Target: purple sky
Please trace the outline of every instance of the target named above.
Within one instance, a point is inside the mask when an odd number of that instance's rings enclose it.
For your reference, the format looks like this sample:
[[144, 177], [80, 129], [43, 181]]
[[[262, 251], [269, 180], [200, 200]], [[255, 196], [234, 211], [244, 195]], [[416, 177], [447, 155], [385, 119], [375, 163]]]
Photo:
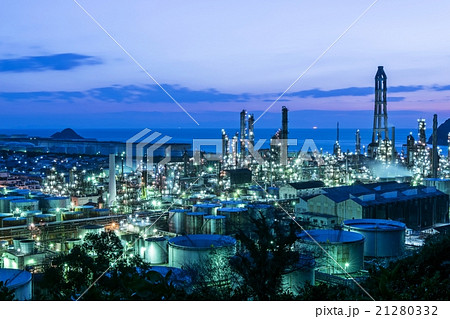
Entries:
[[[201, 127], [237, 127], [238, 112], [244, 108], [259, 116], [346, 29], [373, 1], [360, 0], [324, 1], [153, 1], [79, 0], [80, 4], [198, 121]], [[74, 127], [197, 127], [194, 123], [73, 1], [17, 1], [5, 1], [0, 12], [0, 106], [3, 128]], [[400, 0], [392, 1], [380, 0], [287, 93], [257, 124], [263, 127], [278, 127], [281, 106], [286, 105], [291, 111], [290, 127], [332, 127], [338, 119], [344, 127], [371, 127], [370, 112], [373, 108], [373, 80], [378, 65], [384, 65], [388, 77], [390, 125], [401, 127], [416, 127], [416, 118], [425, 117], [430, 123], [433, 112], [439, 114], [439, 123], [450, 117], [450, 38], [449, 1]]]

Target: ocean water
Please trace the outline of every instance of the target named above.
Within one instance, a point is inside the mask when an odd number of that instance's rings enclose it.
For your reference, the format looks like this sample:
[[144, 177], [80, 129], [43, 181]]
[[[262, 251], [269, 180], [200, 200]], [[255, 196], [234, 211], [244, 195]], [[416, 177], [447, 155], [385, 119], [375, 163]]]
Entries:
[[[289, 139], [297, 139], [297, 145], [289, 146], [290, 151], [296, 151], [300, 150], [304, 143], [305, 139], [313, 139], [317, 147], [322, 149], [326, 152], [332, 152], [334, 144], [336, 140], [336, 129], [289, 129]], [[172, 138], [169, 142], [192, 144], [194, 139], [221, 139], [221, 130], [213, 128], [197, 128], [183, 129], [179, 128], [169, 129], [166, 128], [162, 129], [151, 129]], [[102, 141], [116, 141], [125, 142], [136, 134], [140, 132], [140, 129], [73, 129], [84, 138], [93, 138]], [[339, 138], [342, 151], [355, 151], [355, 135], [356, 129], [341, 128]], [[45, 129], [11, 130], [0, 130], [0, 134], [5, 134], [9, 135], [18, 134], [26, 134], [30, 136], [49, 137], [53, 134], [62, 129]], [[412, 131], [414, 137], [417, 138], [417, 129], [402, 129], [396, 129], [396, 147], [399, 152], [406, 143], [406, 138]], [[276, 131], [276, 129], [260, 128], [255, 128], [255, 142], [259, 139], [266, 139], [264, 148], [269, 146], [269, 141]], [[372, 129], [360, 129], [361, 141], [362, 146], [366, 146], [371, 142]], [[233, 129], [225, 129], [230, 139], [238, 132], [238, 128]], [[444, 154], [447, 154], [447, 147], [441, 147]]]

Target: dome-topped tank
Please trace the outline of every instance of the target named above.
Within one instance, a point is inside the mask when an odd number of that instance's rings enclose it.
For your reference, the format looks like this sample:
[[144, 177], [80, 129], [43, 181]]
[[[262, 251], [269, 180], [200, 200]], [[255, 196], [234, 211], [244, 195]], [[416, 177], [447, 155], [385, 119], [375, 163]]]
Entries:
[[[365, 239], [363, 235], [357, 233], [341, 230], [317, 229], [302, 232], [298, 235], [298, 239], [296, 243], [296, 247], [300, 252], [309, 251], [315, 256], [319, 256], [315, 260], [318, 271], [330, 274], [341, 273], [349, 273], [356, 272], [363, 269], [364, 255], [364, 243]], [[327, 253], [326, 253], [318, 246], [320, 245]]]
[[370, 257], [394, 257], [401, 256], [405, 250], [405, 233], [406, 227], [403, 223], [396, 221], [380, 219], [353, 219], [351, 220], [344, 220], [343, 225], [344, 229], [361, 234], [366, 238], [364, 248], [364, 255]]
[[236, 241], [233, 237], [218, 235], [188, 235], [186, 236], [181, 236], [173, 238], [169, 240], [169, 267], [174, 267], [181, 268], [185, 266], [198, 264], [206, 262], [212, 258], [228, 258], [233, 256], [236, 251]]

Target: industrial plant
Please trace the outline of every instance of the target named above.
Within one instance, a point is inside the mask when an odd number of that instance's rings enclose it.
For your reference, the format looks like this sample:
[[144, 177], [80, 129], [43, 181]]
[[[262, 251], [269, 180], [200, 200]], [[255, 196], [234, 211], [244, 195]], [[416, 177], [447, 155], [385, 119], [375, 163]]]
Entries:
[[[218, 145], [216, 152], [180, 143], [150, 143], [149, 135], [142, 134], [131, 143], [35, 138], [20, 136], [1, 136], [2, 150], [0, 161], [0, 280], [14, 291], [17, 300], [33, 300], [33, 279], [49, 267], [56, 258], [83, 244], [88, 235], [112, 232], [119, 238], [125, 253], [119, 258], [128, 259], [139, 257], [157, 271], [175, 270], [174, 274], [197, 265], [201, 266], [212, 259], [229, 260], [238, 254], [245, 255], [246, 249], [239, 238], [243, 235], [258, 242], [254, 227], [256, 220], [263, 219], [272, 225], [295, 225], [297, 239], [292, 247], [300, 256], [297, 265], [283, 271], [282, 288], [285, 293], [298, 294], [300, 287], [322, 283], [352, 286], [368, 277], [367, 268], [380, 266], [404, 258], [421, 247], [428, 236], [449, 230], [450, 156], [443, 153], [438, 144], [438, 118], [435, 114], [432, 126], [431, 145], [427, 144], [426, 122], [419, 118], [416, 134], [411, 133], [400, 148], [395, 135], [395, 127], [388, 127], [387, 77], [383, 67], [379, 66], [375, 76], [375, 96], [372, 137], [369, 145], [362, 145], [360, 131], [356, 129], [354, 149], [345, 151], [340, 145], [339, 124], [333, 153], [317, 149], [292, 151], [289, 140], [303, 138], [289, 133], [289, 110], [284, 105], [281, 109], [281, 128], [274, 132], [269, 144], [260, 143], [255, 133], [255, 116], [243, 109], [239, 116], [240, 127], [237, 132], [218, 131], [211, 145]], [[450, 153], [450, 132], [448, 142]]]

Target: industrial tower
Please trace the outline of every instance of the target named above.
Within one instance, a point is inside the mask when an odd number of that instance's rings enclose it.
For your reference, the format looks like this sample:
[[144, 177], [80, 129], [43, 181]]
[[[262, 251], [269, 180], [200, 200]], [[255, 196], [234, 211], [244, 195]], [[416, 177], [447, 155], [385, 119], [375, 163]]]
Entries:
[[369, 150], [372, 158], [375, 158], [377, 152], [379, 147], [383, 141], [385, 142], [389, 141], [388, 125], [387, 104], [387, 77], [384, 71], [383, 66], [378, 66], [377, 72], [375, 76], [375, 100], [374, 109], [373, 128], [372, 139]]

